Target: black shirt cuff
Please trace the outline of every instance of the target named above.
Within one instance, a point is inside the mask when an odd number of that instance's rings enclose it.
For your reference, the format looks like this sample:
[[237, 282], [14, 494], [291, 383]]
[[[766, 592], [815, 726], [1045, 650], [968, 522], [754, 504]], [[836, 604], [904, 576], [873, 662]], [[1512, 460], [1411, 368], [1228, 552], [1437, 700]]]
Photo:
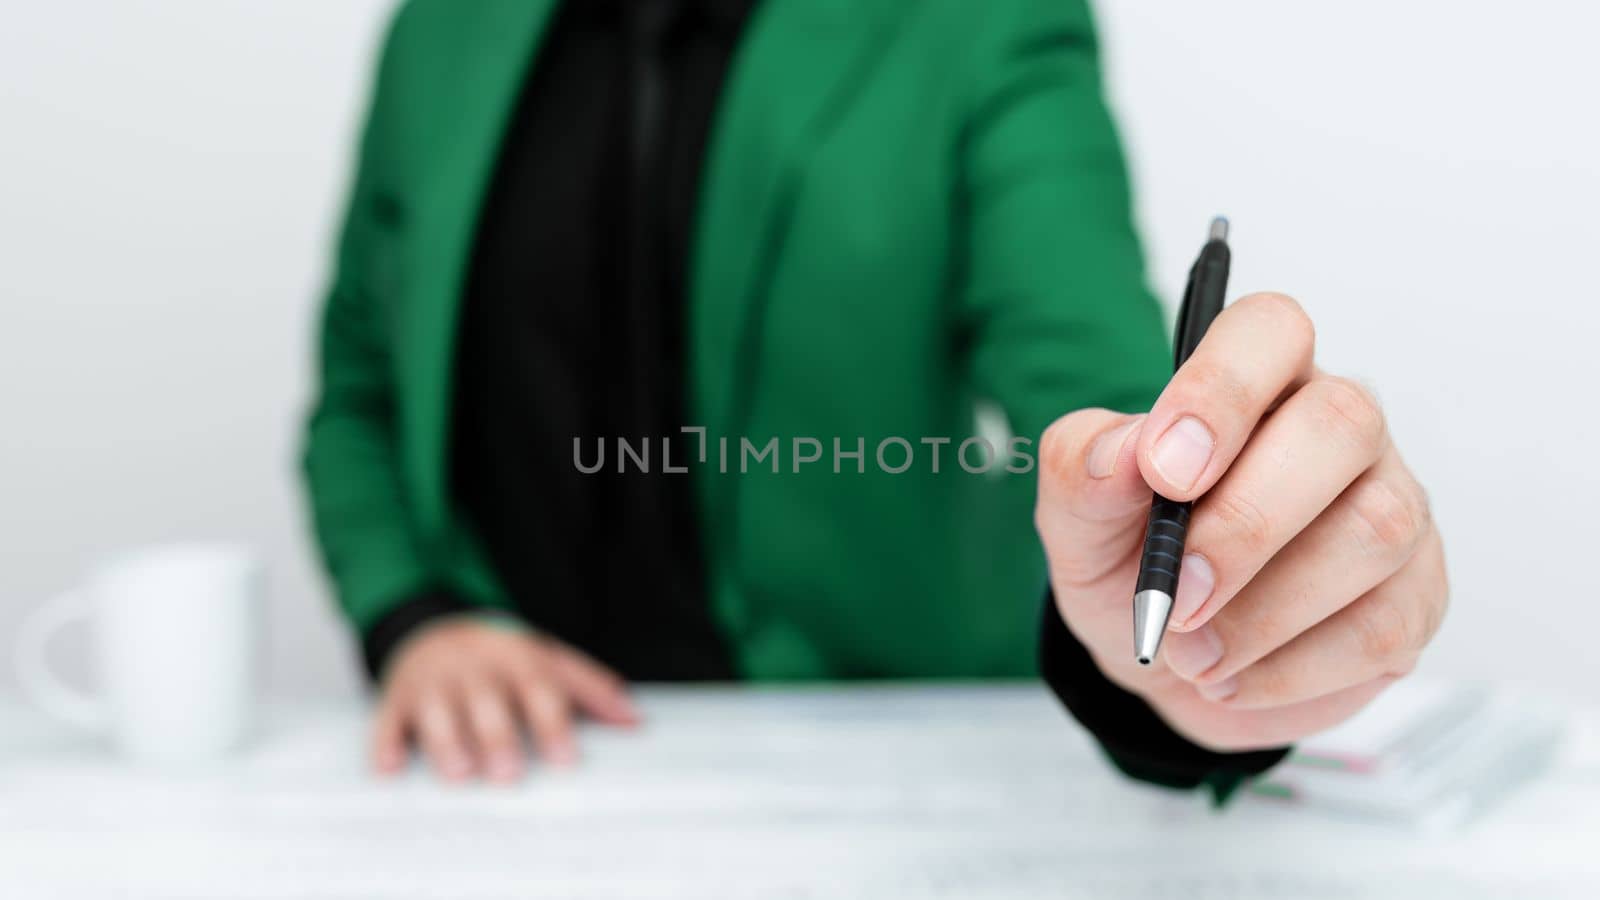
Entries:
[[378, 681], [389, 658], [400, 644], [418, 628], [441, 618], [479, 609], [446, 590], [433, 589], [410, 597], [381, 617], [362, 637], [362, 655], [367, 674], [374, 683]]
[[1047, 590], [1041, 620], [1039, 663], [1042, 677], [1072, 715], [1098, 740], [1114, 764], [1130, 777], [1175, 788], [1210, 787], [1219, 805], [1251, 776], [1260, 775], [1284, 759], [1291, 750], [1287, 747], [1235, 753], [1214, 751], [1195, 744], [1173, 730], [1141, 697], [1118, 686], [1102, 673], [1090, 654], [1063, 622], [1051, 593]]

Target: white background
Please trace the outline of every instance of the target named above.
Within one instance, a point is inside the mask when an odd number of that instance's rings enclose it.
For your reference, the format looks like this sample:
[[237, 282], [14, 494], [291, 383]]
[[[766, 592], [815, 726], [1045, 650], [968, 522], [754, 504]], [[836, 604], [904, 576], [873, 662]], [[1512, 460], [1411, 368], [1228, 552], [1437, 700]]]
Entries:
[[[1358, 0], [1333, 6], [1260, 0], [1122, 0], [1099, 3], [1112, 90], [1133, 158], [1155, 285], [1171, 299], [1214, 211], [1233, 218], [1236, 291], [1275, 288], [1299, 296], [1319, 322], [1322, 364], [1372, 382], [1388, 405], [1396, 438], [1433, 493], [1456, 584], [1452, 615], [1423, 669], [1462, 678], [1533, 682], [1555, 693], [1600, 700], [1591, 647], [1600, 622], [1590, 565], [1600, 480], [1591, 345], [1599, 337], [1600, 59], [1593, 52], [1600, 7], [1564, 0], [1483, 3]], [[294, 476], [315, 303], [385, 0], [246, 2], [242, 0], [0, 0], [0, 574], [0, 657], [6, 658], [19, 618], [103, 553], [132, 544], [186, 536], [228, 536], [257, 544], [274, 570], [269, 662], [273, 687], [291, 693], [349, 692], [357, 684], [345, 637], [310, 558]]]

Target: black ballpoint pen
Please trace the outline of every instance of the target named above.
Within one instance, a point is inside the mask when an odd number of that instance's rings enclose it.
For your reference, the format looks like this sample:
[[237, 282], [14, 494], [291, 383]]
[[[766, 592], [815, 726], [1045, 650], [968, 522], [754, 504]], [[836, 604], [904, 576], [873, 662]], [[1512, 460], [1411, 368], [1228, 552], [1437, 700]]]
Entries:
[[[1154, 496], [1133, 601], [1135, 650], [1138, 663], [1148, 665], [1156, 658], [1176, 597], [1192, 502], [1177, 502], [1158, 495]], [[1212, 323], [1224, 306], [1231, 256], [1227, 242], [1228, 220], [1218, 216], [1211, 223], [1208, 240], [1191, 269], [1176, 323], [1174, 343], [1174, 370], [1180, 369], [1199, 344]]]

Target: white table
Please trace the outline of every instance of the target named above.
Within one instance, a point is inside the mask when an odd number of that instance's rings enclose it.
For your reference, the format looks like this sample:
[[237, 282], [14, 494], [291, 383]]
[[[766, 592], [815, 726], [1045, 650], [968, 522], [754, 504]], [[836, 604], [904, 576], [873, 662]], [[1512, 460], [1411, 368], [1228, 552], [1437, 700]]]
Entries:
[[537, 772], [519, 787], [446, 787], [420, 770], [394, 783], [372, 780], [361, 766], [365, 711], [354, 704], [275, 708], [249, 749], [230, 761], [180, 773], [133, 768], [11, 703], [0, 703], [0, 898], [315, 898], [862, 897], [1288, 898], [1293, 897], [1600, 897], [1600, 730], [1582, 722], [1554, 771], [1461, 832], [1428, 836], [1335, 819], [1254, 797], [1216, 814], [1199, 797], [1130, 784], [1113, 775], [1087, 739], [1042, 690], [1030, 687], [906, 687], [831, 690], [648, 689], [641, 695], [648, 726], [635, 736], [590, 730], [583, 735], [584, 763], [572, 772]]

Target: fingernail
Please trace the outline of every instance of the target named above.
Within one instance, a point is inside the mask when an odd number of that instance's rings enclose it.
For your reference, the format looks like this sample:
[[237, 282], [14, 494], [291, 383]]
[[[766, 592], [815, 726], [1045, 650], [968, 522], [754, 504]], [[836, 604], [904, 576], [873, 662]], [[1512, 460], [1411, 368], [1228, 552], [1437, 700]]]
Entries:
[[1172, 486], [1181, 490], [1189, 490], [1196, 484], [1207, 466], [1214, 450], [1215, 439], [1204, 423], [1193, 417], [1184, 417], [1171, 426], [1156, 443], [1151, 455], [1151, 461], [1159, 474]]
[[445, 776], [452, 779], [464, 777], [470, 773], [470, 766], [466, 758], [457, 756], [446, 756], [440, 762], [440, 769]]
[[1232, 697], [1238, 692], [1237, 677], [1231, 677], [1217, 683], [1198, 687], [1198, 691], [1204, 698], [1213, 702], [1222, 702]]
[[1087, 461], [1088, 474], [1091, 478], [1100, 479], [1109, 477], [1114, 473], [1116, 462], [1129, 434], [1142, 421], [1140, 416], [1101, 435], [1096, 441], [1090, 451]]
[[548, 746], [545, 752], [545, 758], [548, 763], [558, 766], [567, 766], [576, 762], [575, 748], [570, 743], [556, 743]]
[[1183, 630], [1188, 628], [1190, 620], [1196, 615], [1212, 594], [1215, 586], [1215, 574], [1208, 561], [1202, 555], [1191, 553], [1185, 555], [1181, 561], [1179, 582], [1174, 602], [1173, 613], [1169, 624], [1172, 629]]
[[1222, 659], [1224, 649], [1220, 638], [1209, 625], [1192, 632], [1172, 634], [1167, 637], [1163, 653], [1168, 666], [1178, 675], [1188, 680], [1193, 680], [1212, 668]]

